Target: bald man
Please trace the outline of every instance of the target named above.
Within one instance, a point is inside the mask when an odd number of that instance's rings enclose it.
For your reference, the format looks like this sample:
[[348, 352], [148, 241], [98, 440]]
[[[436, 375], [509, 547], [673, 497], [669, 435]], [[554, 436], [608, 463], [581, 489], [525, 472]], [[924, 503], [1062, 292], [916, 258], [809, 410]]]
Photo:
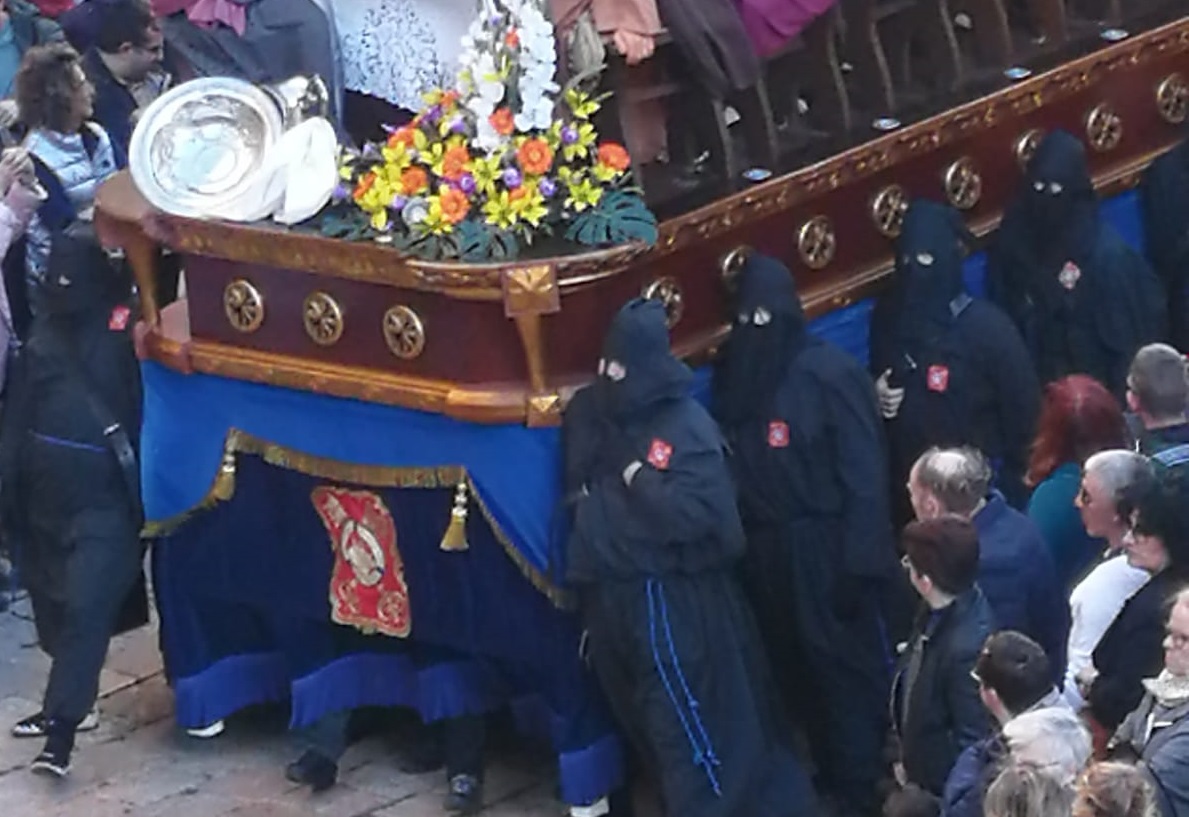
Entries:
[[975, 448], [931, 448], [919, 457], [912, 467], [907, 487], [914, 513], [920, 521], [953, 513], [971, 520], [978, 531], [980, 548], [978, 582], [995, 616], [998, 628], [1020, 631], [1041, 645], [1048, 656], [1055, 684], [1061, 687], [1071, 615], [1050, 554], [1038, 529], [1026, 515], [1009, 506], [1000, 492], [991, 489], [992, 468], [984, 455]]

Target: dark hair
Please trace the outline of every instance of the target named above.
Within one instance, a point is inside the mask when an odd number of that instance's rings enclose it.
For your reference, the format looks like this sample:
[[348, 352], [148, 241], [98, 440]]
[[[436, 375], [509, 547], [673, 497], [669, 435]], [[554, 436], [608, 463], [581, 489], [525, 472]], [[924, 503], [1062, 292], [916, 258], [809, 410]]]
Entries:
[[1014, 715], [1024, 712], [1040, 701], [1053, 690], [1050, 663], [1043, 649], [1033, 640], [1019, 632], [1008, 630], [992, 634], [986, 641], [976, 661], [974, 671], [983, 686], [995, 692], [1008, 711]]
[[148, 44], [147, 32], [156, 23], [148, 0], [103, 0], [101, 9], [97, 9], [98, 25], [96, 29], [94, 44], [99, 51], [109, 54], [115, 54], [126, 42], [139, 48]]
[[941, 810], [941, 802], [936, 796], [914, 784], [910, 783], [902, 789], [895, 790], [886, 800], [882, 810], [882, 817], [937, 817]]
[[917, 573], [929, 577], [935, 586], [944, 593], [956, 596], [972, 587], [977, 577], [979, 554], [979, 543], [976, 529], [968, 519], [951, 513], [933, 519], [911, 522], [905, 528], [902, 535], [903, 548], [912, 567]]
[[1125, 440], [1125, 427], [1122, 407], [1118, 401], [1101, 383], [1088, 375], [1074, 374], [1046, 385], [1036, 438], [1033, 443], [1026, 479], [1027, 484], [1034, 487], [1049, 477], [1057, 467], [1068, 462], [1084, 463], [1087, 458], [1098, 451], [1123, 448]]
[[1134, 499], [1135, 522], [1134, 529], [1137, 534], [1159, 538], [1168, 556], [1168, 568], [1180, 574], [1189, 574], [1189, 517], [1184, 506], [1189, 497], [1182, 476], [1172, 469], [1159, 472], [1156, 480]]
[[15, 95], [23, 122], [31, 128], [43, 128], [57, 132], [66, 132], [73, 124], [70, 119], [77, 87], [76, 78], [82, 70], [79, 54], [70, 46], [64, 43], [55, 43], [44, 46], [31, 47], [25, 54], [15, 79]]

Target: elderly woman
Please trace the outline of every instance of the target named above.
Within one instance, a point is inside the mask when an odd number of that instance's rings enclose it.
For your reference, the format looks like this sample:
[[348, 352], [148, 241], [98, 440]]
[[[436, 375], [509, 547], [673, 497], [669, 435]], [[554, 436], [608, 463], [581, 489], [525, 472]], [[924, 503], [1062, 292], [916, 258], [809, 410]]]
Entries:
[[[29, 224], [25, 261], [29, 300], [27, 312], [36, 312], [54, 235], [61, 232], [76, 220], [91, 220], [93, 213], [94, 198], [100, 184], [117, 170], [111, 141], [103, 128], [90, 120], [93, 113], [94, 89], [86, 77], [78, 53], [64, 43], [29, 49], [16, 78], [17, 99], [23, 119], [30, 129], [24, 144], [36, 164], [37, 177], [48, 196]], [[18, 335], [23, 335], [22, 326], [29, 316], [20, 314], [24, 305], [12, 303], [14, 322]]]
[[1071, 624], [1067, 653], [1067, 669], [1062, 692], [1068, 704], [1077, 711], [1086, 706], [1077, 684], [1078, 675], [1092, 665], [1092, 653], [1125, 604], [1150, 578], [1149, 573], [1129, 565], [1123, 550], [1123, 539], [1129, 529], [1134, 498], [1148, 491], [1155, 479], [1153, 467], [1145, 457], [1130, 451], [1110, 450], [1094, 454], [1086, 462], [1075, 503], [1087, 535], [1106, 543], [1105, 553], [1094, 568], [1075, 588], [1070, 596]]
[[986, 817], [1062, 817], [1069, 814], [1073, 791], [1059, 783], [1046, 773], [1028, 764], [1021, 763], [1006, 766], [988, 789], [983, 811]]
[[1071, 375], [1049, 384], [1045, 389], [1037, 434], [1033, 443], [1025, 484], [1034, 489], [1026, 510], [1042, 534], [1053, 558], [1062, 587], [1070, 590], [1100, 557], [1104, 543], [1099, 537], [1088, 532], [1075, 504], [1080, 488], [1083, 466], [1090, 457], [1100, 451], [1124, 448], [1125, 428], [1122, 407], [1116, 398], [1100, 383], [1087, 375]]
[[1071, 817], [1154, 817], [1155, 809], [1154, 799], [1150, 784], [1142, 771], [1133, 765], [1116, 762], [1100, 762], [1090, 766], [1077, 782]]
[[1183, 497], [1174, 476], [1164, 474], [1142, 495], [1137, 497], [1131, 516], [1131, 528], [1122, 541], [1128, 564], [1150, 575], [1149, 581], [1126, 602], [1092, 654], [1092, 665], [1078, 673], [1078, 686], [1088, 704], [1088, 713], [1093, 723], [1110, 735], [1128, 714], [1139, 705], [1144, 693], [1143, 679], [1157, 675], [1161, 669], [1165, 605], [1189, 575], [1189, 529], [1182, 511]]
[[1189, 590], [1181, 590], [1177, 595], [1169, 615], [1164, 643], [1164, 667], [1158, 675], [1143, 682], [1146, 693], [1138, 708], [1128, 715], [1112, 740], [1109, 748], [1112, 756], [1138, 761], [1153, 783], [1157, 800], [1165, 817], [1182, 817], [1189, 814]]

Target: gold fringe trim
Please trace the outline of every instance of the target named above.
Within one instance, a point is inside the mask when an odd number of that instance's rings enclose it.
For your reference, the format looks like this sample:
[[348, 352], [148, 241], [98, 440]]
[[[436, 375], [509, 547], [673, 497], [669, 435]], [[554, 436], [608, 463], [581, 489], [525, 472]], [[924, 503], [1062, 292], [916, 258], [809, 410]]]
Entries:
[[308, 454], [261, 439], [237, 429], [231, 429], [226, 436], [219, 470], [205, 496], [192, 507], [168, 519], [147, 523], [141, 535], [149, 539], [169, 534], [197, 515], [233, 498], [235, 490], [236, 458], [238, 454], [257, 455], [268, 464], [316, 478], [382, 488], [418, 488], [431, 489], [452, 487], [464, 484], [507, 555], [534, 587], [559, 608], [573, 607], [568, 593], [554, 584], [520, 552], [498, 523], [481, 497], [465, 468], [461, 466], [399, 467], [350, 464]]

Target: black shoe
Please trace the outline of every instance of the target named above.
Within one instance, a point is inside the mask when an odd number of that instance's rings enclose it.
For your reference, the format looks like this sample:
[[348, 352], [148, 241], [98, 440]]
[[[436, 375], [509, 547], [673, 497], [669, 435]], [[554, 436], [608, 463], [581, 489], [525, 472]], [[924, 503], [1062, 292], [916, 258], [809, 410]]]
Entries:
[[48, 742], [46, 748], [35, 758], [30, 767], [32, 772], [60, 779], [65, 778], [69, 772], [70, 766], [71, 752], [60, 747], [51, 747]]
[[337, 764], [313, 750], [308, 750], [296, 761], [287, 765], [285, 773], [287, 779], [293, 782], [310, 786], [313, 793], [318, 793], [329, 789], [336, 784], [338, 769]]
[[478, 778], [472, 775], [462, 774], [449, 779], [449, 792], [444, 802], [444, 808], [447, 812], [466, 815], [478, 813], [482, 807], [482, 783]]
[[[11, 730], [12, 737], [23, 738], [42, 737], [46, 736], [47, 719], [41, 711], [14, 724]], [[97, 711], [92, 709], [76, 728], [76, 732], [96, 731], [99, 725], [99, 717]]]

